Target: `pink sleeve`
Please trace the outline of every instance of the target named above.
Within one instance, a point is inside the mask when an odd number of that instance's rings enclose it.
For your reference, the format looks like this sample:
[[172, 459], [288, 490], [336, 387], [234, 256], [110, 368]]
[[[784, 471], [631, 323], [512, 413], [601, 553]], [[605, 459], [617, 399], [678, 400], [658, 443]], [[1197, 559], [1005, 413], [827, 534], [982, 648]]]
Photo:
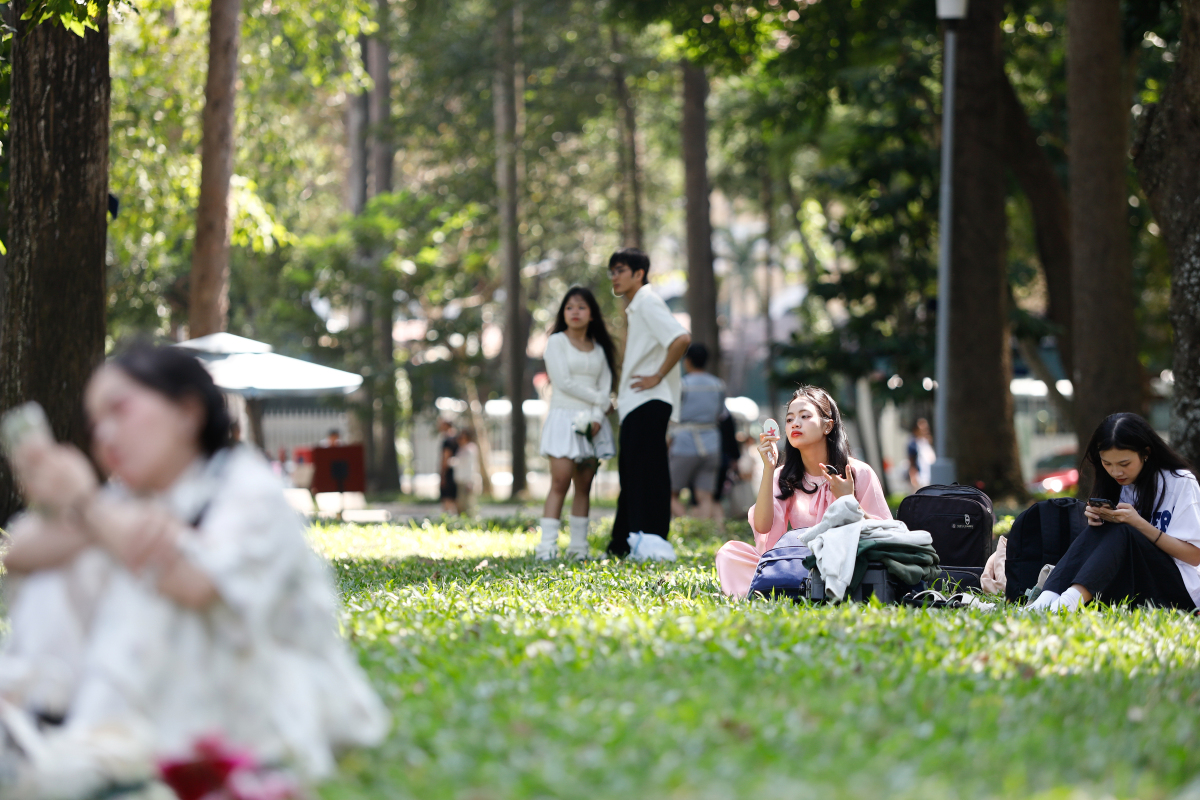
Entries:
[[754, 512], [756, 504], [751, 506], [748, 512], [748, 519], [754, 535], [756, 548], [760, 554], [766, 551], [786, 533], [789, 528], [788, 523], [788, 518], [794, 498], [786, 502], [779, 499], [779, 478], [782, 466], [774, 470], [772, 483], [773, 521], [771, 529], [765, 533], [759, 532], [754, 526]]
[[855, 496], [864, 512], [868, 517], [885, 520], [892, 520], [892, 515], [886, 501], [879, 479], [869, 465], [861, 462], [856, 462], [854, 466], [855, 470]]

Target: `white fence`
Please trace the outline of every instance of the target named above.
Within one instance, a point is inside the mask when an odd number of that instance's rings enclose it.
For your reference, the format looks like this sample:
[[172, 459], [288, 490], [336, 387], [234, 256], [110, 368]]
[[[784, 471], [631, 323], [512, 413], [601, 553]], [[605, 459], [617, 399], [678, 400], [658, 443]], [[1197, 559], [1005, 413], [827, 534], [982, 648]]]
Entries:
[[349, 427], [349, 418], [347, 412], [330, 409], [304, 409], [302, 410], [267, 410], [263, 416], [264, 449], [273, 458], [277, 458], [280, 448], [286, 449], [290, 453], [296, 446], [307, 447], [316, 444], [327, 436], [330, 430], [338, 430], [344, 442], [348, 439]]

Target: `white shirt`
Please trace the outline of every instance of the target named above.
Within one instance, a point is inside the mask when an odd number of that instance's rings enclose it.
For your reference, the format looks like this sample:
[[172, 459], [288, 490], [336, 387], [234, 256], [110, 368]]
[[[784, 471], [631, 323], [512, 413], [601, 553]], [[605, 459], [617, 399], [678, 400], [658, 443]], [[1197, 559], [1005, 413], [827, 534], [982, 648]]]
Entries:
[[612, 375], [602, 348], [597, 344], [587, 353], [572, 345], [565, 331], [549, 336], [544, 355], [546, 370], [552, 386], [550, 409], [587, 410], [593, 421], [602, 422], [611, 400]]
[[628, 322], [626, 343], [617, 403], [619, 416], [622, 422], [631, 411], [652, 400], [662, 400], [672, 406], [672, 420], [678, 422], [681, 390], [681, 375], [678, 363], [670, 369], [664, 379], [651, 389], [636, 391], [631, 385], [635, 376], [649, 376], [657, 373], [666, 359], [668, 346], [687, 331], [672, 315], [665, 302], [647, 286], [642, 286], [626, 308]]
[[[1157, 529], [1179, 540], [1200, 546], [1200, 484], [1190, 471], [1180, 470], [1178, 474], [1163, 469], [1158, 475], [1158, 487], [1161, 493], [1161, 500], [1150, 521]], [[1200, 608], [1200, 568], [1174, 559], [1189, 594]], [[1137, 495], [1133, 486], [1124, 486], [1121, 491], [1120, 502], [1137, 506]]]

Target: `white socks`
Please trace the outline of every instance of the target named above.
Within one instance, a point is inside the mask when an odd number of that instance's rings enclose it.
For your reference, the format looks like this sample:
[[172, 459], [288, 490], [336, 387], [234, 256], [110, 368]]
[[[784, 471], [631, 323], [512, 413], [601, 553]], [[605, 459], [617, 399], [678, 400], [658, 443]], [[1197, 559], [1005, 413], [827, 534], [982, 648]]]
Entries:
[[1061, 594], [1049, 591], [1043, 591], [1033, 603], [1028, 606], [1028, 610], [1060, 611], [1058, 610], [1077, 611], [1083, 601], [1082, 594], [1072, 586]]
[[1040, 593], [1035, 601], [1028, 606], [1029, 610], [1049, 610], [1054, 607], [1060, 596], [1058, 593], [1044, 590]]
[[567, 558], [577, 560], [585, 560], [589, 554], [588, 541], [589, 516], [573, 516], [569, 516], [570, 531], [570, 541], [566, 553]]
[[554, 560], [558, 555], [558, 536], [560, 525], [559, 519], [545, 517], [540, 520], [541, 539], [535, 550], [535, 558], [544, 561]]
[[1060, 610], [1076, 611], [1082, 603], [1082, 594], [1076, 589], [1072, 587], [1066, 590], [1061, 596], [1053, 608], [1056, 610]]

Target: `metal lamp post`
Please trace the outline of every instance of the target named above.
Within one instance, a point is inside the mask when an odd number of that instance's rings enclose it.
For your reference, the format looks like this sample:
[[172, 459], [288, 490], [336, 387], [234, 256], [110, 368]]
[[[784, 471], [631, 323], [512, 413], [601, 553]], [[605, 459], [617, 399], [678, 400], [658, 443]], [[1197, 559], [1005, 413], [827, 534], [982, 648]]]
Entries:
[[931, 479], [934, 484], [953, 484], [957, 478], [954, 461], [948, 456], [947, 437], [948, 431], [949, 345], [951, 298], [951, 281], [950, 266], [952, 235], [954, 122], [957, 23], [967, 16], [968, 0], [937, 0], [937, 14], [945, 26], [943, 73], [943, 122], [939, 224], [938, 292], [936, 338], [936, 388], [934, 429], [937, 458], [931, 469]]

